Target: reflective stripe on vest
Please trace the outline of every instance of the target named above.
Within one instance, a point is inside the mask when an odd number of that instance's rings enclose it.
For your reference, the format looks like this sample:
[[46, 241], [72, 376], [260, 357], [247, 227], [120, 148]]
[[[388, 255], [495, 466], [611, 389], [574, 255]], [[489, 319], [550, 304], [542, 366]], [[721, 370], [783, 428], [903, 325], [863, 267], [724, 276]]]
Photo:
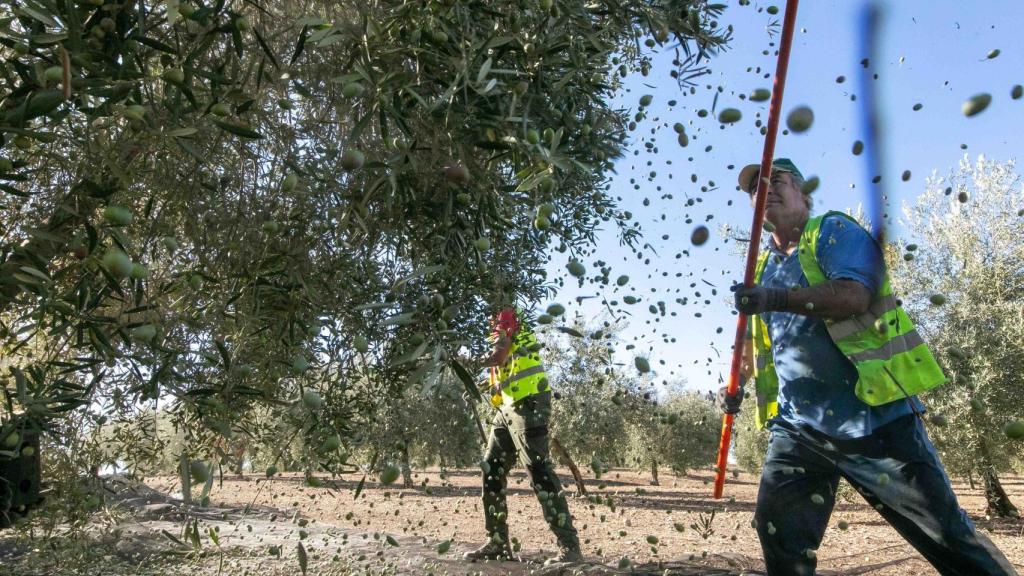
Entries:
[[[868, 405], [877, 406], [908, 397], [943, 384], [947, 380], [923, 339], [892, 293], [889, 279], [885, 276], [866, 313], [840, 320], [825, 319], [826, 328], [833, 341], [859, 372], [854, 394]], [[753, 338], [756, 396], [758, 401], [757, 424], [761, 427], [777, 413], [778, 377], [775, 370], [768, 329], [763, 320], [756, 316], [751, 319], [751, 334]], [[798, 256], [802, 271], [811, 287], [828, 280], [818, 263], [816, 251], [821, 229], [821, 223], [826, 216], [837, 215], [844, 217], [848, 225], [859, 226], [851, 217], [839, 212], [831, 212], [808, 220], [798, 246]], [[755, 283], [759, 283], [771, 252], [765, 251], [760, 257], [755, 270]]]
[[887, 341], [885, 346], [878, 348], [848, 355], [852, 362], [856, 363], [874, 360], [887, 360], [897, 354], [903, 353], [926, 343], [916, 330], [909, 333], [897, 336]]
[[499, 382], [498, 386], [503, 389], [511, 382], [515, 382], [527, 377], [537, 374], [544, 374], [544, 369], [543, 365], [537, 365], [514, 373], [508, 378]]
[[[829, 329], [829, 333], [833, 338], [842, 340], [867, 328], [863, 326], [858, 317], [854, 317], [842, 321], [834, 322]], [[899, 307], [896, 299], [892, 294], [888, 294], [880, 298], [873, 300], [869, 310], [870, 315], [877, 318], [880, 318], [889, 313], [894, 311]], [[881, 331], [887, 330], [888, 324], [884, 323], [878, 327]]]
[[519, 332], [514, 338], [506, 362], [495, 372], [493, 384], [500, 389], [503, 402], [507, 404], [513, 404], [531, 395], [550, 391], [545, 371], [539, 357], [539, 345], [534, 334], [525, 323], [521, 323]]

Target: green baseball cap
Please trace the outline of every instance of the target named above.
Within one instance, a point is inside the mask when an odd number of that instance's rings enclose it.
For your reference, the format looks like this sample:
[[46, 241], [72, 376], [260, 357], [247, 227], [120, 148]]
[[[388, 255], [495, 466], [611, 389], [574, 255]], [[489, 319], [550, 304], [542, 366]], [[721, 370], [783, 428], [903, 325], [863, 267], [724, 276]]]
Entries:
[[[738, 183], [741, 190], [749, 194], [756, 190], [757, 183], [757, 179], [760, 169], [760, 164], [751, 164], [744, 167], [740, 172], [738, 178]], [[803, 175], [791, 160], [787, 158], [776, 158], [772, 164], [772, 171], [790, 172], [803, 179]]]

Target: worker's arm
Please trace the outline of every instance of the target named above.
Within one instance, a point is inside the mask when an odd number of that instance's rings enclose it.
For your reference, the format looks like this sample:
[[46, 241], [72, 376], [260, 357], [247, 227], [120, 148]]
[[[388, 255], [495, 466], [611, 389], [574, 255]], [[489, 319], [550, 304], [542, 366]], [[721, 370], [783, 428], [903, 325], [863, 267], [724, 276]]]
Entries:
[[[839, 320], [862, 314], [868, 311], [874, 294], [884, 282], [885, 269], [882, 251], [870, 234], [858, 224], [843, 216], [831, 215], [822, 221], [817, 250], [817, 263], [827, 280], [811, 287], [785, 288], [738, 288], [737, 293], [737, 309], [746, 314], [756, 314], [766, 311], [782, 311], [809, 316]], [[741, 295], [746, 297], [746, 303], [741, 303]], [[740, 294], [745, 291], [752, 291], [756, 293]]]
[[865, 285], [855, 280], [837, 279], [827, 281], [814, 286], [793, 289], [764, 287], [757, 285], [749, 288], [741, 287], [734, 287], [736, 309], [743, 314], [758, 314], [770, 311], [780, 311], [823, 318], [842, 319], [862, 314], [868, 310], [871, 302], [871, 293]]
[[491, 367], [503, 365], [506, 361], [511, 348], [512, 341], [510, 336], [506, 332], [499, 330], [497, 338], [492, 346], [491, 352], [478, 360], [479, 367]]
[[788, 305], [783, 311], [809, 316], [834, 319], [842, 319], [862, 314], [867, 311], [871, 303], [872, 294], [867, 287], [858, 281], [845, 279], [837, 279], [824, 282], [814, 286], [788, 291]]

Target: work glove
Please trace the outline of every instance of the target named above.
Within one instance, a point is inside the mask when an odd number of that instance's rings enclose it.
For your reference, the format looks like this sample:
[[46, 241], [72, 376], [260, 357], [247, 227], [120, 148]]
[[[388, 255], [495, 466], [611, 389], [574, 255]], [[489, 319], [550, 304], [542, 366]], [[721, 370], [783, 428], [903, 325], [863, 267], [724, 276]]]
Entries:
[[727, 394], [728, 386], [724, 386], [719, 389], [716, 400], [716, 405], [726, 414], [737, 414], [740, 410], [740, 405], [743, 399], [744, 391], [742, 387], [738, 387], [736, 394], [731, 396]]
[[736, 310], [745, 315], [754, 315], [769, 311], [785, 310], [788, 306], [789, 298], [788, 290], [783, 288], [767, 288], [756, 284], [751, 287], [746, 287], [742, 284], [736, 283], [731, 288], [735, 295], [735, 301], [734, 306]]

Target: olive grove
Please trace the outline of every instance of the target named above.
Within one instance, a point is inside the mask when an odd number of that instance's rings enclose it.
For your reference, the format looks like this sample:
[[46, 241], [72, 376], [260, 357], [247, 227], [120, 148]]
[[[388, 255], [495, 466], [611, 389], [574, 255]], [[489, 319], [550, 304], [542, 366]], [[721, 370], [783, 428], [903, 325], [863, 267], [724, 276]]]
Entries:
[[[504, 296], [531, 305], [558, 289], [544, 274], [549, 246], [571, 255], [579, 281], [589, 280], [582, 262], [599, 224], [618, 226], [624, 242], [634, 242], [639, 232], [606, 192], [607, 170], [623, 150], [629, 116], [608, 103], [626, 74], [650, 68], [645, 46], [676, 50], [679, 83], [700, 72], [704, 59], [729, 39], [716, 20], [724, 6], [693, 0], [611, 3], [524, 0], [516, 10], [495, 2], [364, 2], [21, 0], [0, 6], [0, 338], [3, 348], [5, 458], [17, 458], [22, 435], [43, 429], [44, 465], [79, 471], [96, 465], [77, 439], [79, 432], [144, 411], [167, 408], [183, 437], [182, 472], [203, 475], [219, 441], [241, 435], [283, 450], [297, 438], [318, 453], [305, 456], [343, 468], [357, 416], [454, 374], [472, 392], [472, 376], [451, 360], [461, 346], [482, 350], [489, 306]], [[374, 394], [352, 394], [348, 389], [362, 385]]]

